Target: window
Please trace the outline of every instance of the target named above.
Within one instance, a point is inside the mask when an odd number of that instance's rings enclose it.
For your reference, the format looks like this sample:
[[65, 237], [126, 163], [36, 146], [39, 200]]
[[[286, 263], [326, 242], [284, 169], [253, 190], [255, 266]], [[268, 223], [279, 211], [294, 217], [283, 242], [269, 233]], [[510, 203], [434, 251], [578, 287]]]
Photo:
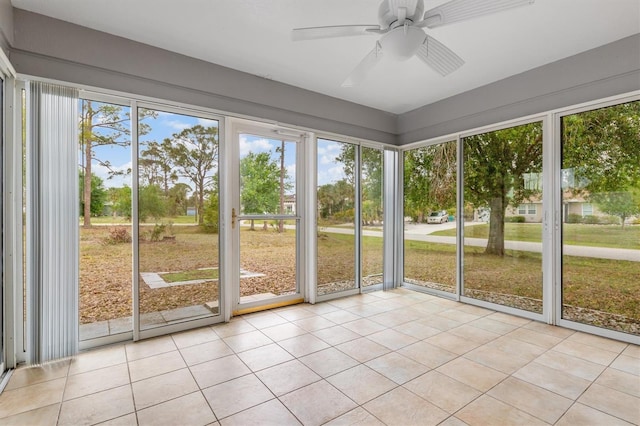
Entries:
[[593, 214], [593, 205], [589, 203], [583, 203], [582, 206], [582, 215], [583, 217], [588, 216], [592, 216]]
[[537, 209], [536, 204], [520, 204], [518, 208], [518, 214], [521, 215], [534, 215], [537, 213]]

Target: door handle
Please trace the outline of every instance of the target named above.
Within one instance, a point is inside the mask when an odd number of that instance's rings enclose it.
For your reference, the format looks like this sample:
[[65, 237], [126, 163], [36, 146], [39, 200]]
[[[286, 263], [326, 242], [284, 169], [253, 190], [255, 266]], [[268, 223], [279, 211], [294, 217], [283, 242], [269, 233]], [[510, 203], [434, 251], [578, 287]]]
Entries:
[[232, 208], [232, 212], [231, 216], [232, 222], [231, 220], [232, 228], [232, 229], [236, 229], [235, 228], [237, 217], [236, 213], [235, 208]]

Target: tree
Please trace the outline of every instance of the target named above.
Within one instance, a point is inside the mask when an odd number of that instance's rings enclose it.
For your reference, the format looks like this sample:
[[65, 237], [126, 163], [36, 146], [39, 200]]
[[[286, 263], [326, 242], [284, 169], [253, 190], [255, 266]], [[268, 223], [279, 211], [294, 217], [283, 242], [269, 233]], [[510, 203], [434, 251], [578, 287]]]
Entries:
[[109, 199], [112, 203], [114, 215], [122, 216], [128, 219], [126, 220], [131, 220], [132, 214], [132, 203], [131, 205], [132, 193], [131, 188], [126, 185], [120, 188], [109, 188]]
[[171, 147], [171, 139], [164, 139], [162, 143], [154, 141], [150, 141], [146, 143], [147, 148], [141, 151], [141, 155], [138, 160], [139, 168], [140, 181], [146, 185], [160, 185], [166, 195], [168, 195], [170, 185], [177, 181], [178, 177], [172, 166], [170, 155]]
[[162, 218], [166, 213], [166, 206], [162, 190], [158, 185], [148, 185], [146, 186], [140, 186], [138, 191], [139, 198], [138, 211], [139, 221], [142, 222], [146, 221], [150, 217], [156, 219]]
[[[91, 183], [89, 192], [90, 196], [90, 204], [85, 208], [85, 197], [80, 197], [80, 210], [84, 212], [85, 215], [88, 210], [91, 216], [100, 216], [103, 212], [108, 193], [103, 184], [103, 180], [97, 176], [93, 175], [91, 179]], [[85, 177], [80, 170], [79, 177], [79, 182], [80, 194], [84, 194]]]
[[[255, 153], [251, 152], [240, 160], [241, 192], [241, 209], [244, 214], [259, 214], [274, 213], [278, 210], [279, 204], [279, 197], [280, 187], [279, 183], [280, 175], [280, 167], [277, 161], [271, 159], [271, 152]], [[254, 220], [251, 220], [251, 230], [255, 230], [254, 225]]]
[[415, 222], [423, 222], [426, 215], [431, 211], [453, 208], [456, 204], [456, 142], [447, 142], [446, 143], [424, 147], [405, 152], [404, 159], [404, 201], [405, 215], [410, 215]]
[[348, 216], [348, 210], [354, 209], [355, 190], [354, 185], [346, 179], [342, 179], [334, 183], [322, 185], [318, 188], [317, 197], [319, 205], [319, 213], [321, 218], [332, 218]]
[[204, 217], [204, 228], [206, 232], [211, 233], [217, 234], [219, 231], [219, 200], [217, 192], [211, 192], [208, 197], [205, 204]]
[[486, 206], [490, 207], [489, 235], [485, 254], [504, 256], [504, 222], [505, 212], [508, 205], [517, 205], [538, 192], [537, 188], [532, 188], [525, 184], [525, 174], [542, 172], [542, 125], [538, 122], [472, 136], [464, 138], [463, 152], [465, 201], [470, 202], [476, 207]]
[[[91, 226], [90, 218], [91, 214], [90, 207], [91, 192], [90, 190], [93, 173], [92, 168], [92, 161], [95, 161], [109, 170], [111, 176], [130, 173], [130, 170], [124, 171], [115, 170], [108, 160], [102, 160], [95, 156], [95, 148], [99, 146], [131, 146], [129, 124], [131, 119], [129, 111], [124, 112], [122, 106], [97, 102], [83, 99], [81, 103], [81, 108], [79, 120], [79, 143], [82, 154], [82, 164], [84, 180], [83, 189], [83, 226], [87, 227]], [[138, 134], [143, 135], [149, 132], [150, 128], [143, 120], [148, 117], [154, 117], [158, 114], [152, 110], [141, 109], [139, 113]]]
[[[381, 220], [382, 218], [383, 151], [379, 149], [364, 147], [360, 147], [360, 169], [361, 199], [363, 204], [362, 215], [363, 222], [366, 224]], [[336, 162], [340, 162], [344, 165], [343, 169], [346, 177], [346, 182], [354, 187], [356, 179], [356, 152], [357, 146], [349, 143], [341, 143], [341, 153], [336, 158]], [[363, 209], [366, 202], [367, 208]]]
[[620, 217], [623, 229], [625, 225], [625, 220], [629, 217], [640, 214], [640, 190], [636, 189], [631, 190], [614, 192], [606, 192], [594, 193], [590, 195], [590, 199], [597, 205], [602, 212], [614, 216]]
[[187, 184], [179, 182], [169, 188], [167, 198], [166, 196], [167, 202], [168, 215], [171, 216], [186, 215], [187, 207], [189, 199], [188, 193], [193, 190]]
[[575, 192], [597, 193], [602, 192], [620, 192], [630, 188], [640, 188], [640, 100], [627, 103], [579, 113], [567, 116], [562, 118], [563, 169], [573, 171], [574, 180], [569, 189]]
[[167, 151], [178, 175], [189, 179], [193, 184], [196, 203], [198, 222], [201, 226], [204, 222], [204, 200], [206, 191], [214, 184], [213, 179], [214, 175], [212, 172], [217, 169], [218, 159], [218, 127], [195, 125], [172, 136], [170, 143], [167, 147]]

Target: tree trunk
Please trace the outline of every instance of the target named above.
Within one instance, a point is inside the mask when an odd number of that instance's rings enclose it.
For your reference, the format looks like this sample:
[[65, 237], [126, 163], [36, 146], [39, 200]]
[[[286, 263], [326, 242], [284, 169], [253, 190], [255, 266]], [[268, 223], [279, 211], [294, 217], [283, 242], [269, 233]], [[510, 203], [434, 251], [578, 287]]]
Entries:
[[204, 222], [204, 215], [203, 217], [204, 209], [204, 191], [200, 189], [198, 196], [198, 204], [197, 208], [198, 224], [203, 226]]
[[251, 218], [250, 225], [250, 229], [251, 231], [255, 231], [254, 222], [253, 218], [252, 220]]
[[92, 148], [90, 140], [84, 140], [85, 154], [84, 184], [83, 193], [84, 206], [83, 213], [83, 227], [87, 228], [91, 226], [91, 190], [92, 170], [91, 166], [92, 154]]
[[485, 250], [485, 254], [490, 254], [500, 256], [504, 256], [504, 219], [506, 207], [504, 197], [495, 197], [490, 200], [490, 218], [489, 235], [486, 249]]
[[268, 229], [268, 222], [265, 220], [263, 223], [263, 231], [267, 231]]

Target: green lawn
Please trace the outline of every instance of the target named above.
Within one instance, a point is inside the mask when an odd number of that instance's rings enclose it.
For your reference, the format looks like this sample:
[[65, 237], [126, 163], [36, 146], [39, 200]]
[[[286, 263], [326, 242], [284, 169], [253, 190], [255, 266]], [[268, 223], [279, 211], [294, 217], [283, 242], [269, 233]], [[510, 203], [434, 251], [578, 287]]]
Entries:
[[[633, 249], [640, 249], [640, 226], [634, 225], [627, 225], [624, 229], [619, 225], [595, 225], [573, 224], [563, 224], [564, 244], [571, 245]], [[505, 239], [515, 241], [541, 242], [542, 224], [529, 224], [505, 223]], [[488, 238], [489, 225], [485, 224], [465, 226], [464, 231], [465, 237], [474, 238]], [[442, 236], [456, 236], [456, 228], [432, 233], [431, 235]]]

